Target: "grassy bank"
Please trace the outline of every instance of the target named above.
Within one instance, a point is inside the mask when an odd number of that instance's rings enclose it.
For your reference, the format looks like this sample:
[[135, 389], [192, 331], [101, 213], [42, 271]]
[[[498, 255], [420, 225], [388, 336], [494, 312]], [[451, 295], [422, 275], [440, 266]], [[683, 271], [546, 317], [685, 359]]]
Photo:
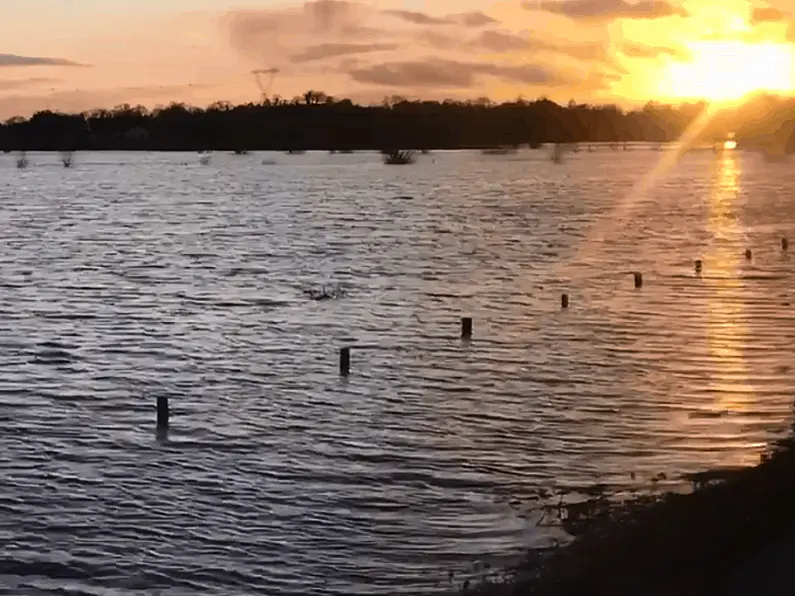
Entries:
[[488, 580], [466, 588], [464, 593], [488, 596], [526, 595], [543, 596], [585, 596], [589, 595], [620, 596], [700, 596], [721, 593], [735, 570], [761, 550], [786, 533], [795, 531], [795, 440], [790, 438], [775, 444], [756, 467], [730, 471], [714, 471], [691, 476], [695, 488], [691, 494], [668, 494], [639, 498], [623, 503], [600, 495], [577, 505], [561, 507], [560, 518], [564, 528], [575, 537], [569, 544], [542, 552], [529, 553], [526, 560], [514, 570], [508, 580]]

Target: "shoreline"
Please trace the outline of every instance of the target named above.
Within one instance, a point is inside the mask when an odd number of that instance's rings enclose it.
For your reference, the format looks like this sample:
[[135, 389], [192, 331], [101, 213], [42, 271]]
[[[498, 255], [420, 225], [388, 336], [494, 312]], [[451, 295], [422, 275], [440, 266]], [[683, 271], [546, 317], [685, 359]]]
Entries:
[[[307, 154], [320, 154], [340, 156], [347, 156], [361, 154], [383, 154], [385, 149], [377, 147], [362, 147], [340, 150], [323, 147], [312, 147], [291, 152], [288, 148], [256, 147], [247, 148], [244, 153], [238, 153], [234, 147], [225, 147], [199, 148], [195, 146], [165, 147], [154, 147], [150, 145], [131, 144], [120, 146], [83, 146], [64, 149], [43, 146], [0, 148], [0, 155], [13, 156], [23, 153], [70, 154], [81, 153], [187, 153], [201, 155], [221, 154], [242, 158], [249, 157], [254, 154], [281, 154], [299, 158]], [[589, 141], [585, 140], [562, 143], [551, 141], [541, 143], [537, 146], [520, 146], [512, 150], [518, 152], [542, 152], [558, 145], [570, 148], [577, 147], [572, 153], [590, 153], [589, 148], [601, 152], [620, 153], [629, 150], [672, 150], [679, 147], [679, 141], [633, 140], [616, 143], [604, 141]], [[505, 155], [486, 153], [495, 146], [462, 146], [435, 147], [430, 149], [400, 149], [415, 152], [419, 156], [426, 154], [431, 155], [438, 152], [447, 153], [482, 152], [484, 156], [493, 158], [510, 157], [510, 153]], [[705, 143], [688, 146], [687, 152], [716, 151], [713, 145]], [[745, 143], [732, 150], [737, 152], [762, 150], [752, 143]]]
[[601, 494], [578, 504], [561, 506], [560, 524], [573, 538], [565, 544], [528, 553], [520, 564], [499, 574], [504, 580], [488, 578], [461, 588], [455, 593], [473, 596], [577, 596], [588, 594], [611, 596], [702, 596], [710, 594], [761, 594], [758, 590], [748, 591], [755, 584], [785, 571], [786, 555], [795, 547], [795, 438], [794, 434], [771, 445], [757, 466], [735, 469], [717, 469], [686, 476], [694, 488], [690, 493], [659, 493], [620, 501]]
[[[234, 154], [238, 157], [245, 157], [253, 153], [275, 153], [290, 154], [290, 147], [264, 147], [252, 146], [246, 148], [245, 153], [237, 154], [234, 146], [223, 146], [204, 148], [191, 145], [176, 147], [155, 147], [150, 144], [132, 143], [124, 146], [84, 146], [61, 149], [47, 146], [37, 146], [5, 148], [0, 149], [1, 154], [9, 155], [20, 152], [65, 153], [90, 152], [142, 152], [165, 153], [193, 153], [200, 154], [225, 153]], [[520, 145], [514, 149], [521, 151], [536, 151], [551, 147], [557, 144], [572, 146], [591, 146], [618, 152], [623, 150], [623, 145], [631, 147], [675, 146], [679, 140], [640, 140], [636, 139], [616, 142], [580, 140], [563, 143], [552, 141], [542, 142], [537, 146]], [[367, 146], [339, 149], [325, 147], [307, 147], [291, 154], [298, 158], [305, 153], [322, 153], [332, 155], [350, 155], [360, 153], [382, 153], [384, 147]], [[452, 145], [429, 148], [429, 152], [470, 152], [492, 150], [497, 147], [491, 145]], [[419, 153], [426, 149], [408, 148]]]

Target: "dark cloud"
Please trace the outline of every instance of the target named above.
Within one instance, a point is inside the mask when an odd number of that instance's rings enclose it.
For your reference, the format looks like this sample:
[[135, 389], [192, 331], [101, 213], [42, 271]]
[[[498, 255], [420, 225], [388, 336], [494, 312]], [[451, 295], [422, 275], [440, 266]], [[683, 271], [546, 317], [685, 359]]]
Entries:
[[312, 46], [371, 42], [375, 40], [383, 41], [391, 33], [369, 26], [366, 21], [376, 13], [365, 5], [339, 0], [318, 0], [296, 7], [268, 10], [238, 10], [227, 13], [221, 21], [221, 26], [232, 48], [247, 58], [263, 65], [270, 65], [293, 53], [296, 48]]
[[562, 98], [610, 91], [612, 85], [623, 78], [619, 74], [593, 71], [584, 75], [552, 71], [532, 65], [517, 66], [437, 60], [400, 62], [372, 65], [349, 73], [357, 82], [369, 86], [359, 93], [362, 100], [375, 99], [388, 95], [398, 95], [442, 99], [446, 97], [472, 98], [472, 87], [479, 85], [482, 76], [495, 77], [518, 87], [541, 85], [549, 88], [549, 92]]
[[434, 17], [421, 12], [402, 10], [389, 10], [384, 13], [395, 17], [413, 24], [422, 25], [443, 25], [454, 24], [455, 22], [452, 17]]
[[[336, 0], [316, 0], [299, 6], [259, 10], [239, 10], [228, 13], [222, 22], [234, 49], [263, 67], [280, 66], [286, 62], [301, 64], [304, 73], [313, 68], [310, 63], [322, 60], [322, 68], [349, 75], [353, 81], [369, 87], [394, 87], [399, 89], [448, 92], [478, 85], [482, 77], [492, 77], [511, 83], [530, 85], [556, 84], [557, 78], [549, 69], [537, 66], [539, 54], [544, 54], [545, 64], [563, 58], [588, 64], [591, 70], [627, 74], [607, 44], [600, 42], [581, 43], [540, 38], [538, 33], [500, 30], [495, 19], [479, 11], [436, 15], [408, 10], [383, 10], [368, 4]], [[536, 65], [487, 64], [480, 62], [485, 54], [519, 54]], [[414, 58], [419, 48], [425, 48], [435, 59], [419, 60]], [[380, 58], [375, 65], [366, 59], [375, 52], [389, 52], [389, 57]], [[469, 60], [454, 57], [463, 54], [471, 56]], [[582, 84], [582, 74], [572, 78]], [[614, 5], [616, 0], [600, 0]]]
[[[306, 52], [298, 51], [291, 61], [303, 61], [305, 53], [311, 59], [316, 59], [312, 53], [316, 47], [340, 48], [344, 45], [359, 44], [363, 52], [376, 51], [371, 48], [377, 44], [405, 42], [427, 35], [430, 44], [441, 49], [453, 50], [459, 47], [462, 36], [467, 30], [480, 28], [498, 22], [480, 11], [474, 11], [438, 16], [410, 10], [382, 10], [367, 4], [343, 0], [313, 0], [298, 6], [269, 9], [244, 9], [231, 11], [222, 18], [220, 24], [232, 48], [247, 58], [263, 65], [270, 65], [295, 53], [297, 48], [310, 47]], [[390, 21], [400, 20], [408, 26], [408, 30], [388, 26]], [[446, 32], [432, 40], [434, 30]], [[351, 52], [343, 51], [339, 55], [354, 53], [351, 47]]]
[[261, 42], [263, 37], [276, 38], [288, 38], [297, 32], [309, 35], [320, 34], [349, 34], [360, 26], [365, 17], [366, 6], [340, 0], [317, 0], [313, 2], [307, 2], [299, 7], [274, 10], [239, 10], [228, 13], [221, 23], [229, 34], [233, 45], [247, 46]]
[[480, 46], [461, 36], [456, 36], [436, 30], [421, 30], [416, 33], [415, 38], [417, 41], [428, 44], [432, 47], [442, 50], [463, 51], [477, 51]]
[[530, 10], [539, 8], [546, 11], [562, 15], [575, 20], [651, 19], [657, 19], [674, 16], [689, 17], [690, 13], [682, 7], [666, 0], [641, 0], [633, 2], [628, 0], [543, 0], [538, 3], [525, 2], [523, 6]]
[[24, 56], [12, 54], [0, 54], [0, 67], [16, 67], [39, 66], [53, 66], [76, 67], [83, 67], [88, 66], [76, 62], [60, 58], [44, 57]]
[[368, 66], [351, 70], [349, 74], [356, 81], [360, 83], [371, 84], [394, 87], [469, 87], [475, 82], [477, 72], [469, 65], [457, 62], [438, 60], [430, 61], [396, 62]]
[[552, 85], [560, 85], [564, 82], [559, 78], [557, 74], [543, 67], [532, 65], [502, 66], [489, 64], [482, 69], [482, 73], [505, 81], [531, 85], [543, 84]]
[[461, 88], [474, 86], [482, 75], [499, 78], [505, 81], [526, 84], [554, 84], [559, 81], [554, 74], [543, 68], [531, 65], [500, 65], [489, 63], [473, 63], [436, 59], [431, 60], [395, 62], [372, 65], [351, 70], [349, 74], [356, 82], [392, 87], [437, 87]]
[[497, 23], [495, 19], [481, 12], [476, 11], [439, 17], [416, 11], [400, 10], [389, 10], [384, 13], [412, 24], [427, 26], [442, 25], [463, 25], [467, 27], [480, 27], [492, 24]]
[[426, 30], [418, 33], [415, 38], [419, 42], [443, 50], [450, 50], [477, 55], [488, 53], [504, 54], [523, 53], [524, 57], [542, 52], [565, 57], [578, 61], [603, 65], [618, 73], [627, 74], [626, 69], [617, 62], [607, 43], [599, 42], [574, 43], [546, 40], [533, 35], [529, 32], [520, 34], [496, 30], [484, 31], [474, 38], [459, 36], [433, 30]]
[[383, 43], [361, 44], [363, 43], [327, 43], [307, 48], [301, 52], [292, 56], [291, 61], [295, 63], [307, 62], [332, 58], [383, 51], [396, 50], [399, 46], [395, 44]]
[[482, 33], [478, 38], [477, 43], [479, 48], [498, 53], [529, 52], [545, 52], [565, 56], [582, 62], [597, 62], [623, 74], [627, 74], [626, 69], [616, 62], [615, 58], [609, 50], [608, 44], [600, 42], [570, 43], [553, 42], [534, 37], [529, 34], [522, 35], [491, 30]]
[[342, 0], [317, 0], [303, 4], [303, 9], [304, 16], [315, 31], [324, 33], [349, 27], [359, 21], [365, 8], [359, 4]]
[[278, 43], [281, 31], [287, 26], [291, 26], [299, 22], [294, 13], [278, 14], [255, 11], [236, 11], [226, 15], [221, 24], [226, 33], [231, 47], [247, 58], [257, 61], [262, 61], [268, 53], [267, 49], [274, 43]]
[[497, 20], [481, 12], [469, 12], [457, 16], [457, 20], [462, 24], [469, 27], [479, 27], [497, 23]]
[[544, 49], [553, 52], [565, 55], [580, 61], [589, 62], [597, 62], [611, 66], [620, 71], [625, 72], [616, 62], [609, 49], [609, 44], [601, 42], [586, 42], [584, 43], [572, 43], [560, 44], [546, 43]]
[[649, 59], [654, 59], [663, 56], [668, 56], [680, 59], [686, 58], [688, 54], [684, 48], [677, 48], [662, 46], [651, 46], [634, 43], [625, 43], [619, 47], [622, 54], [630, 58]]
[[504, 53], [515, 51], [530, 50], [538, 48], [537, 44], [532, 41], [527, 37], [511, 33], [502, 32], [494, 30], [485, 31], [480, 35], [478, 40], [480, 45], [484, 48], [493, 52]]

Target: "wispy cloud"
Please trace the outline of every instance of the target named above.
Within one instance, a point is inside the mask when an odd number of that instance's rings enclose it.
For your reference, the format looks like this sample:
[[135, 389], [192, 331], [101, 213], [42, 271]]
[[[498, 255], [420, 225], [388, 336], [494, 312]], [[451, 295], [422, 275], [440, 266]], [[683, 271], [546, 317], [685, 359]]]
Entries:
[[527, 36], [499, 30], [489, 30], [483, 32], [478, 38], [478, 43], [484, 48], [490, 51], [501, 53], [505, 53], [521, 51], [529, 51], [538, 49], [538, 42]]
[[421, 12], [404, 10], [389, 10], [384, 13], [396, 17], [407, 22], [418, 25], [448, 25], [457, 22], [451, 18], [453, 17], [439, 17], [431, 16]]
[[405, 52], [408, 45], [419, 39], [436, 36], [437, 40], [459, 40], [473, 29], [482, 29], [499, 23], [495, 18], [478, 11], [451, 14], [439, 16], [408, 10], [383, 10], [364, 4], [342, 0], [313, 0], [300, 6], [269, 10], [240, 10], [230, 12], [222, 21], [222, 27], [231, 45], [244, 56], [263, 65], [286, 59], [293, 55], [303, 56], [305, 47], [336, 49], [346, 50], [338, 55], [353, 55], [358, 48], [363, 53], [378, 51], [388, 45]]
[[626, 75], [625, 70], [605, 41], [572, 41], [550, 38], [541, 31], [518, 31], [486, 12], [429, 13], [412, 10], [380, 9], [372, 5], [342, 0], [313, 0], [297, 6], [267, 10], [241, 10], [228, 13], [221, 24], [232, 47], [259, 67], [279, 67], [284, 80], [292, 71], [305, 77], [310, 73], [340, 82], [339, 87], [328, 89], [332, 93], [356, 94], [365, 85], [369, 92], [379, 87], [397, 92], [420, 92], [429, 97], [442, 93], [486, 95], [496, 86], [522, 93], [528, 88], [547, 87], [598, 90], [611, 86], [616, 78], [603, 74]]
[[543, 53], [548, 59], [550, 55], [601, 65], [626, 75], [626, 70], [619, 64], [609, 48], [610, 44], [603, 42], [565, 42], [558, 40], [545, 39], [538, 36], [532, 36], [528, 33], [520, 34], [497, 30], [489, 30], [481, 33], [475, 42], [480, 48], [491, 52], [507, 54], [519, 53], [526, 57], [533, 54]]
[[387, 10], [383, 13], [415, 25], [462, 25], [468, 27], [482, 27], [488, 25], [497, 23], [498, 21], [482, 12], [477, 11], [441, 16], [433, 16], [419, 11], [399, 10]]
[[[307, 46], [323, 46], [341, 48], [344, 43], [351, 49], [354, 44], [381, 42], [386, 32], [377, 30], [365, 23], [369, 10], [366, 6], [340, 0], [317, 0], [298, 7], [270, 10], [244, 10], [230, 12], [222, 21], [222, 27], [232, 47], [245, 57], [263, 66], [269, 66], [276, 62], [287, 60], [293, 55], [302, 54]], [[364, 51], [368, 51], [365, 45], [360, 45]], [[354, 52], [346, 50], [346, 55]]]
[[291, 61], [295, 63], [309, 62], [313, 61], [352, 55], [363, 54], [395, 50], [399, 47], [397, 44], [384, 43], [327, 43], [306, 48], [291, 57]]
[[0, 91], [6, 92], [7, 91], [13, 91], [20, 89], [34, 87], [47, 84], [51, 85], [58, 82], [58, 80], [45, 77], [29, 77], [31, 78], [17, 79], [0, 79]]
[[4, 54], [0, 53], [0, 68], [7, 67], [21, 67], [44, 66], [82, 67], [88, 66], [69, 60], [60, 58], [29, 56], [25, 56], [13, 54]]
[[497, 20], [481, 12], [470, 12], [457, 15], [456, 20], [462, 24], [469, 27], [480, 27], [497, 23]]
[[[80, 43], [60, 42], [26, 56], [21, 45], [8, 46], [20, 53], [0, 54], [0, 96], [51, 94], [68, 106], [92, 99], [101, 104], [118, 101], [107, 87], [142, 87], [120, 91], [119, 101], [163, 102], [174, 97], [201, 104], [216, 99], [247, 101], [262, 97], [251, 70], [277, 68], [279, 75], [267, 78], [267, 91], [290, 97], [313, 87], [337, 96], [390, 93], [433, 98], [490, 96], [495, 99], [546, 94], [554, 100], [609, 101], [645, 101], [658, 92], [674, 61], [686, 61], [689, 47], [709, 39], [755, 43], [795, 40], [793, 17], [786, 9], [795, 10], [795, 0], [548, 0], [471, 1], [456, 5], [448, 0], [427, 0], [424, 4], [365, 0], [286, 0], [282, 2], [235, 2], [250, 8], [199, 10], [178, 16], [173, 9], [173, 23], [154, 22], [154, 14], [142, 15], [117, 29], [98, 17], [92, 35], [74, 36]], [[155, 84], [211, 80], [223, 81], [218, 90], [170, 90]], [[63, 77], [51, 84], [21, 81], [38, 75]], [[66, 89], [83, 89], [83, 96], [66, 94]], [[92, 69], [78, 70], [80, 62], [92, 62]], [[109, 35], [118, 35], [118, 43], [112, 47]]]
[[641, 59], [655, 59], [665, 55], [679, 60], [683, 60], [689, 57], [689, 53], [685, 48], [675, 47], [646, 45], [637, 43], [626, 42], [619, 47], [619, 51], [627, 57]]
[[353, 79], [359, 82], [393, 87], [452, 87], [457, 88], [474, 86], [480, 76], [489, 76], [503, 80], [529, 84], [560, 84], [560, 79], [552, 72], [541, 67], [520, 65], [516, 66], [434, 59], [429, 60], [384, 63], [351, 70], [350, 74]]
[[537, 9], [562, 15], [575, 20], [588, 20], [599, 21], [620, 19], [643, 20], [652, 20], [676, 16], [685, 18], [690, 16], [689, 12], [680, 5], [664, 0], [641, 0], [633, 2], [626, 0], [542, 0], [538, 2], [525, 1], [523, 6], [530, 10]]

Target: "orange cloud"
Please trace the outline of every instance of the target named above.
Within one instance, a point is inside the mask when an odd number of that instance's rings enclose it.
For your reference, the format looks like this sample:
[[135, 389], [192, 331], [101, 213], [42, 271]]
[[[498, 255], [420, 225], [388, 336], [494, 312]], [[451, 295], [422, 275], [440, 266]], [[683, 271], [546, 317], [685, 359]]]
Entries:
[[767, 22], [781, 22], [788, 23], [791, 21], [792, 15], [788, 13], [769, 6], [767, 7], [754, 7], [751, 13], [750, 24], [755, 25]]
[[[457, 91], [470, 94], [485, 95], [509, 89], [516, 95], [546, 86], [579, 88], [586, 82], [591, 89], [600, 87], [595, 83], [604, 69], [616, 72], [625, 72], [602, 42], [576, 43], [551, 39], [531, 30], [515, 31], [491, 15], [477, 11], [449, 14], [437, 14], [395, 9], [379, 9], [369, 5], [341, 0], [313, 0], [302, 5], [282, 9], [232, 11], [222, 20], [223, 30], [233, 48], [258, 67], [277, 66], [284, 77], [290, 76], [290, 65], [302, 64], [303, 72], [322, 72], [327, 81], [332, 79], [344, 90], [327, 89], [331, 94], [358, 94], [360, 85], [377, 85], [390, 88], [397, 93], [416, 92], [428, 96]], [[572, 63], [586, 63], [586, 68], [573, 67]], [[606, 89], [613, 79], [604, 79]]]
[[351, 69], [350, 75], [355, 81], [394, 87], [416, 87], [421, 86], [438, 87], [469, 88], [475, 85], [479, 77], [486, 76], [532, 85], [544, 84], [557, 85], [562, 82], [555, 74], [540, 67], [530, 66], [502, 66], [485, 63], [471, 63], [435, 59], [413, 62], [398, 62], [377, 64], [362, 68]]
[[795, 41], [795, 18], [792, 13], [775, 8], [771, 6], [761, 7], [757, 6], [752, 9], [749, 22], [752, 26], [756, 26], [768, 24], [785, 26], [785, 36], [786, 40], [791, 42]]
[[653, 19], [658, 19], [675, 16], [686, 18], [690, 16], [689, 12], [682, 7], [666, 0], [641, 0], [633, 3], [626, 0], [543, 0], [536, 5], [526, 1], [523, 5], [529, 9], [539, 8], [546, 11], [562, 15], [575, 20]]
[[368, 44], [358, 43], [326, 43], [309, 47], [291, 56], [291, 61], [295, 63], [306, 62], [338, 57], [396, 50], [400, 47], [396, 44], [384, 43], [372, 43]]
[[628, 42], [620, 46], [619, 51], [627, 57], [641, 59], [654, 59], [663, 56], [669, 56], [681, 60], [685, 60], [691, 55], [686, 48], [682, 48], [663, 46], [646, 45], [638, 43]]
[[390, 15], [407, 22], [418, 25], [454, 25], [458, 24], [470, 27], [480, 27], [497, 23], [497, 20], [479, 11], [474, 11], [465, 13], [441, 16], [434, 16], [424, 13], [416, 11], [400, 10], [392, 9], [394, 10], [385, 10], [384, 14]]
[[[794, 39], [792, 21], [784, 0], [768, 7], [745, 0], [528, 0], [461, 0], [451, 10], [449, 0], [427, 0], [423, 10], [407, 9], [400, 0], [293, 0], [294, 4], [265, 8], [191, 12], [163, 17], [140, 11], [128, 17], [119, 13], [81, 22], [72, 36], [49, 36], [42, 46], [14, 42], [20, 54], [0, 54], [0, 67], [16, 74], [35, 67], [48, 80], [0, 79], [0, 117], [7, 117], [12, 104], [24, 113], [48, 104], [54, 109], [84, 109], [121, 102], [164, 103], [171, 99], [203, 105], [215, 100], [256, 101], [267, 91], [291, 98], [312, 87], [339, 96], [379, 99], [388, 93], [431, 98], [488, 96], [498, 100], [545, 94], [556, 101], [641, 102], [656, 98], [657, 82], [673, 64], [691, 60], [691, 43], [706, 39], [735, 40], [753, 43]], [[259, 83], [251, 71], [276, 69], [278, 73]], [[67, 68], [91, 62], [94, 68]]]

